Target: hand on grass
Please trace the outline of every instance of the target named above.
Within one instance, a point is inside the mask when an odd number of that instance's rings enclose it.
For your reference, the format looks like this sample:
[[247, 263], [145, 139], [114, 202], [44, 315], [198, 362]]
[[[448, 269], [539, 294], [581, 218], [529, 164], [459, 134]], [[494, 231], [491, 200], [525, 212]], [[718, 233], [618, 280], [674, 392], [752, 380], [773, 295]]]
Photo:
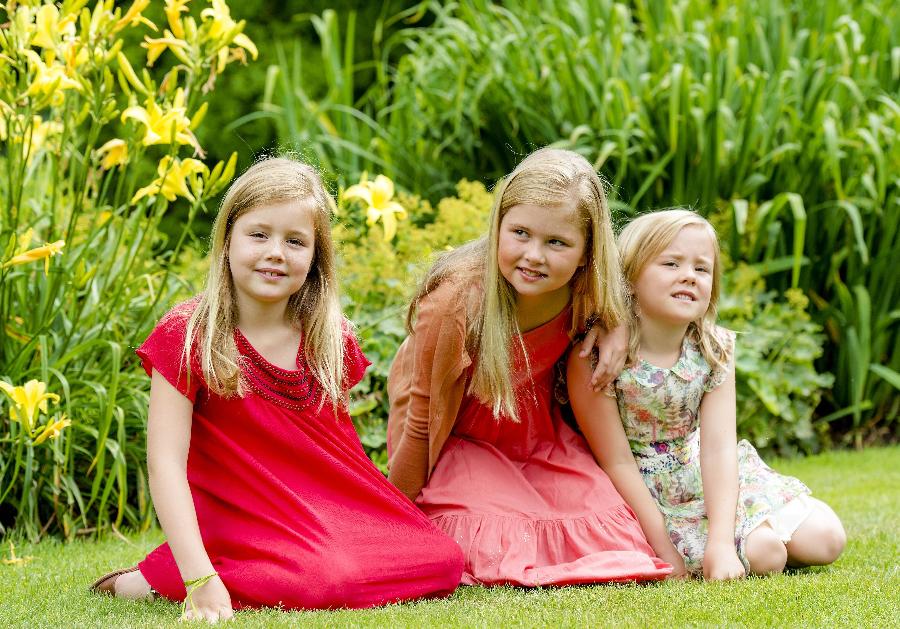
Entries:
[[665, 578], [668, 580], [681, 580], [690, 578], [683, 558], [674, 545], [669, 544], [669, 547], [659, 554], [660, 559], [672, 565], [673, 571]]
[[630, 338], [630, 333], [627, 325], [623, 324], [607, 332], [598, 325], [594, 325], [588, 329], [579, 354], [581, 358], [588, 358], [595, 347], [598, 352], [598, 359], [591, 378], [591, 385], [595, 392], [600, 392], [618, 376], [624, 367]]
[[745, 577], [745, 569], [737, 555], [733, 544], [727, 543], [708, 543], [705, 552], [702, 564], [704, 579], [709, 580], [727, 580]]
[[191, 620], [199, 620], [215, 623], [221, 620], [229, 620], [234, 616], [229, 592], [219, 577], [215, 576], [207, 583], [194, 589], [186, 610], [179, 619], [186, 621]]

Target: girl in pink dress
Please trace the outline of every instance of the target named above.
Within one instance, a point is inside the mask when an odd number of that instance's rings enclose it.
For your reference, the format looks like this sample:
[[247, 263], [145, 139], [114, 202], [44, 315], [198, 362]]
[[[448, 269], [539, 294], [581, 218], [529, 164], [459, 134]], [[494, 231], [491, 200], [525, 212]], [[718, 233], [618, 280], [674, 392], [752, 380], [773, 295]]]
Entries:
[[543, 149], [531, 154], [497, 187], [488, 236], [443, 256], [432, 268], [410, 309], [411, 335], [400, 348], [388, 378], [391, 407], [389, 425], [390, 479], [462, 547], [465, 559], [463, 584], [555, 585], [664, 578], [672, 568], [654, 555], [633, 513], [595, 462], [588, 444], [565, 423], [554, 396], [555, 366], [591, 314], [608, 330], [623, 322], [626, 313], [617, 256], [603, 186], [587, 160], [567, 150]]
[[183, 619], [227, 620], [236, 608], [268, 606], [299, 608], [365, 607], [453, 592], [463, 568], [459, 548], [383, 477], [365, 455], [347, 412], [347, 391], [361, 379], [368, 363], [339, 307], [329, 220], [331, 202], [314, 168], [289, 159], [270, 159], [257, 163], [231, 185], [213, 228], [210, 271], [205, 292], [168, 312], [137, 352], [152, 379], [148, 425], [148, 462], [151, 494], [167, 542], [149, 554], [137, 567], [106, 574], [92, 586], [93, 590], [130, 598], [148, 598], [158, 595], [184, 603]]

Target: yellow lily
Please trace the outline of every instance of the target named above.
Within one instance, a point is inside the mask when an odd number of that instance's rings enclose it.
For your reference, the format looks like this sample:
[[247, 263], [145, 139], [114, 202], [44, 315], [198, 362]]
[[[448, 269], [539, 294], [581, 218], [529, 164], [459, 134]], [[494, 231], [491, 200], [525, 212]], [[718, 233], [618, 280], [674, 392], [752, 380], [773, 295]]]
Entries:
[[349, 187], [343, 194], [344, 199], [361, 199], [367, 206], [367, 225], [374, 225], [380, 218], [384, 227], [384, 242], [392, 240], [396, 233], [397, 227], [397, 218], [404, 219], [407, 215], [405, 208], [397, 202], [391, 201], [394, 194], [394, 184], [389, 178], [383, 175], [378, 175], [374, 181], [367, 181], [367, 175], [363, 173], [360, 183]]
[[173, 34], [178, 38], [183, 39], [185, 35], [184, 28], [180, 19], [180, 13], [188, 11], [187, 5], [190, 0], [165, 0], [165, 5], [164, 12], [167, 18], [168, 23]]
[[9, 540], [9, 558], [4, 558], [0, 559], [0, 563], [7, 565], [25, 565], [35, 558], [31, 556], [16, 557], [15, 550], [13, 542]]
[[53, 49], [59, 39], [75, 35], [75, 21], [78, 14], [69, 14], [60, 19], [58, 10], [55, 4], [44, 4], [37, 11], [35, 18], [35, 34], [31, 41], [32, 45]]
[[62, 91], [69, 89], [82, 90], [81, 83], [67, 75], [65, 64], [51, 62], [47, 64], [32, 50], [26, 50], [22, 52], [28, 60], [35, 77], [25, 94], [29, 96], [48, 96], [52, 98], [54, 105], [58, 105], [62, 102], [56, 96], [62, 96]]
[[46, 413], [48, 409], [47, 400], [52, 400], [58, 404], [59, 396], [55, 394], [46, 392], [46, 384], [34, 379], [21, 386], [13, 386], [4, 381], [0, 381], [0, 390], [4, 391], [10, 399], [12, 403], [10, 407], [10, 419], [21, 423], [24, 430], [30, 434], [33, 430], [38, 412]]
[[168, 201], [173, 201], [179, 196], [186, 198], [191, 201], [197, 200], [191, 190], [197, 191], [202, 187], [198, 175], [208, 175], [208, 169], [203, 163], [195, 159], [189, 158], [182, 160], [175, 159], [173, 164], [171, 156], [166, 156], [159, 162], [158, 169], [159, 177], [147, 186], [138, 190], [131, 200], [132, 205], [145, 196], [154, 196], [161, 193]]
[[184, 41], [174, 36], [170, 31], [166, 30], [163, 37], [154, 39], [146, 36], [141, 46], [148, 49], [147, 58], [147, 66], [153, 66], [158, 57], [167, 49], [172, 49], [174, 51], [178, 48], [183, 50], [188, 48], [188, 44]]
[[128, 157], [127, 143], [121, 139], [112, 139], [107, 142], [97, 150], [97, 155], [102, 156], [101, 169], [108, 170], [115, 166], [127, 163]]
[[23, 264], [43, 259], [45, 268], [45, 274], [49, 272], [49, 257], [62, 253], [62, 249], [65, 245], [65, 240], [59, 240], [24, 252], [14, 256], [2, 264], [2, 268]]
[[146, 100], [146, 107], [134, 106], [127, 108], [121, 115], [122, 122], [132, 118], [145, 126], [145, 133], [141, 143], [146, 146], [171, 143], [174, 135], [175, 142], [179, 144], [190, 144], [198, 154], [202, 154], [202, 150], [196, 138], [191, 130], [191, 121], [186, 114], [186, 109], [183, 104], [184, 100], [184, 91], [180, 87], [176, 92], [173, 102], [166, 112], [151, 97]]
[[[244, 21], [237, 23], [230, 17], [230, 10], [224, 0], [211, 0], [212, 7], [205, 9], [201, 12], [201, 19], [211, 18], [208, 36], [211, 40], [216, 40], [243, 27]], [[217, 71], [221, 73], [228, 61], [229, 52], [227, 46], [233, 44], [247, 50], [255, 60], [258, 56], [258, 50], [250, 38], [244, 34], [239, 32], [228, 41], [224, 42], [224, 46], [218, 52], [218, 64]]]
[[33, 440], [33, 445], [39, 445], [48, 439], [54, 439], [58, 437], [63, 429], [64, 429], [73, 423], [63, 414], [59, 419], [53, 422], [48, 422], [43, 428], [39, 435]]
[[26, 157], [26, 161], [30, 161], [41, 147], [47, 142], [48, 138], [58, 135], [63, 131], [63, 125], [57, 121], [45, 122], [41, 116], [35, 115], [32, 119], [32, 126], [30, 140]]
[[157, 29], [156, 25], [151, 21], [142, 15], [143, 10], [149, 6], [151, 0], [136, 0], [123, 17], [117, 22], [113, 28], [113, 32], [116, 32], [128, 25], [135, 26], [142, 23], [150, 27], [155, 32]]

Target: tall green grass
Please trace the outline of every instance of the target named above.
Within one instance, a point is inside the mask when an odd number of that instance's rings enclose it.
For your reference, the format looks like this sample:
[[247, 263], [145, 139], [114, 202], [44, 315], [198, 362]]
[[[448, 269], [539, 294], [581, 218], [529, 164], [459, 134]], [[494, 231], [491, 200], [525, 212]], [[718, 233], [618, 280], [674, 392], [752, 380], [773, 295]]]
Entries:
[[[864, 3], [755, 1], [710, 4], [699, 0], [624, 3], [610, 0], [516, 0], [499, 4], [485, 0], [464, 0], [444, 5], [430, 1], [373, 26], [376, 67], [354, 65], [354, 16], [342, 23], [332, 11], [312, 19], [321, 42], [321, 57], [310, 59], [282, 50], [279, 66], [270, 68], [268, 89], [260, 113], [276, 121], [282, 141], [312, 146], [326, 168], [351, 178], [364, 169], [385, 173], [407, 189], [436, 199], [461, 178], [495, 180], [535, 147], [554, 143], [583, 153], [606, 175], [622, 218], [650, 208], [687, 204], [714, 218], [730, 259], [758, 266], [773, 289], [801, 288], [810, 297], [831, 340], [819, 368], [836, 376], [819, 414], [842, 438], [859, 446], [869, 439], [896, 436], [900, 409], [900, 346], [897, 272], [892, 268], [900, 254], [900, 14], [894, 2], [879, 0]], [[303, 90], [303, 69], [311, 63], [326, 67], [327, 92], [312, 95]], [[383, 41], [380, 34], [393, 23], [408, 24]]]

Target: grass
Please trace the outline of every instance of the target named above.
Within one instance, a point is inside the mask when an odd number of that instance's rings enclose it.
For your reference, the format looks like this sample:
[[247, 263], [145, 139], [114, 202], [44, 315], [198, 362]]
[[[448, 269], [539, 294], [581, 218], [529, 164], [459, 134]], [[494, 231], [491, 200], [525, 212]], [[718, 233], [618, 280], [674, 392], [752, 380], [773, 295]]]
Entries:
[[[447, 599], [358, 611], [310, 612], [282, 612], [271, 610], [238, 613], [232, 627], [349, 626], [678, 626], [699, 625], [782, 626], [852, 626], [879, 627], [898, 626], [900, 579], [900, 531], [897, 524], [897, 506], [900, 502], [900, 446], [853, 452], [832, 452], [804, 459], [774, 461], [777, 470], [800, 477], [811, 486], [815, 495], [832, 505], [844, 522], [850, 539], [844, 555], [833, 565], [762, 579], [754, 578], [731, 583], [677, 582], [648, 585], [624, 585], [534, 589], [465, 587]], [[180, 608], [163, 600], [150, 604], [95, 597], [85, 587], [98, 575], [110, 569], [133, 564], [162, 540], [159, 532], [119, 539], [111, 536], [101, 541], [21, 543], [15, 547], [19, 556], [34, 556], [25, 566], [0, 565], [0, 626], [59, 627], [174, 627]], [[1, 555], [8, 556], [8, 543]]]

